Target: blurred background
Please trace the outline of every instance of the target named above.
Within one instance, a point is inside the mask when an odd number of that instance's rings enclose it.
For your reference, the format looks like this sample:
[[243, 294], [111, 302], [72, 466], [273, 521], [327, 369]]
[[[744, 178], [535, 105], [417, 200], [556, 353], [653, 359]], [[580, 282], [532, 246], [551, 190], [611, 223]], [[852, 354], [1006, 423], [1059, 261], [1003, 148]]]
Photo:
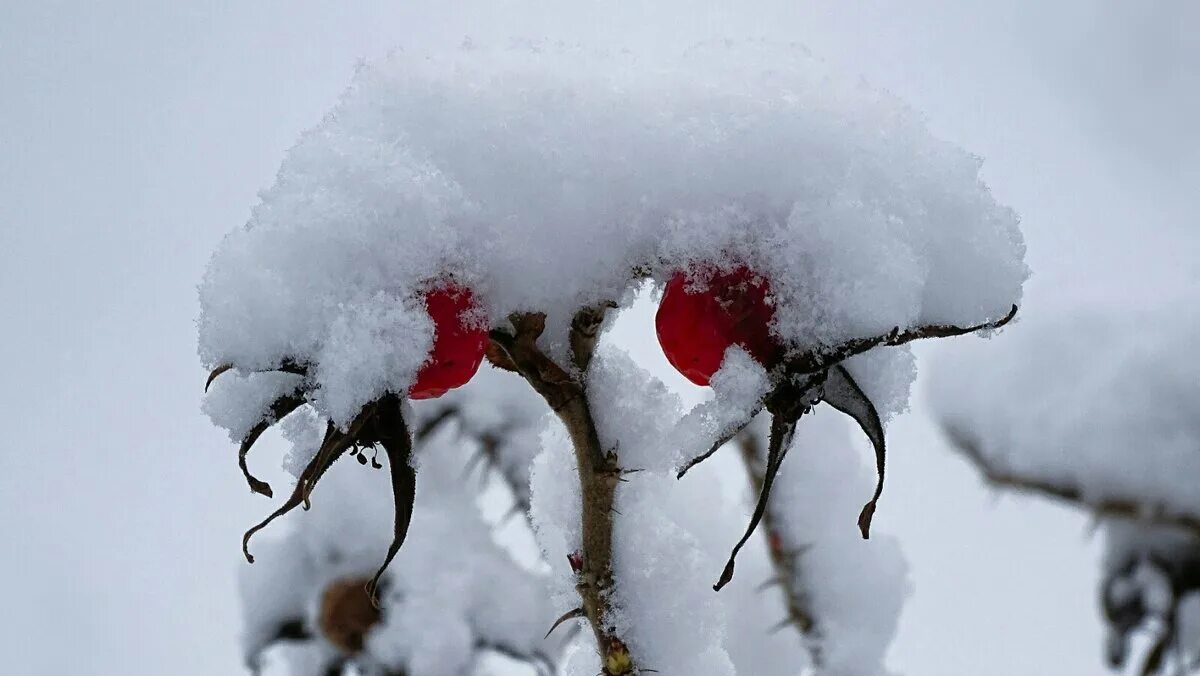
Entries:
[[[0, 438], [0, 650], [5, 674], [242, 674], [235, 577], [241, 532], [261, 515], [234, 463], [234, 447], [198, 410], [204, 375], [195, 353], [196, 283], [221, 235], [244, 222], [258, 190], [269, 185], [285, 149], [333, 104], [358, 62], [402, 45], [445, 45], [522, 36], [671, 50], [713, 36], [759, 36], [801, 42], [835, 65], [895, 94], [926, 114], [933, 132], [985, 158], [983, 174], [998, 199], [1021, 212], [1034, 277], [1025, 289], [1024, 316], [1047, 315], [1086, 301], [1118, 312], [1160, 299], [1197, 296], [1200, 274], [1200, 3], [1185, 0], [1133, 3], [1104, 0], [985, 2], [777, 2], [541, 3], [512, 1], [436, 3], [290, 1], [161, 3], [43, 1], [0, 5], [0, 411], [6, 432]], [[1100, 550], [1083, 515], [1035, 499], [996, 495], [952, 452], [930, 421], [918, 379], [911, 412], [892, 423], [888, 503], [877, 523], [901, 539], [915, 584], [889, 658], [894, 670], [910, 674], [1093, 674], [1103, 670], [1096, 596]], [[630, 344], [636, 355], [666, 378], [673, 376], [654, 344]], [[936, 358], [937, 346], [920, 346], [919, 365]]]

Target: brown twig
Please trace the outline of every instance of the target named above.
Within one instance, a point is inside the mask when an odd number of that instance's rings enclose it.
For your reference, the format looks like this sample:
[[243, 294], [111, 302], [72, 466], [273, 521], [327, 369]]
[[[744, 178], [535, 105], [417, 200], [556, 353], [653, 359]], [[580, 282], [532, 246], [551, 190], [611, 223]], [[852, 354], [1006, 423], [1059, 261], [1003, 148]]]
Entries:
[[572, 373], [542, 353], [536, 342], [545, 329], [545, 315], [539, 313], [517, 314], [510, 317], [513, 331], [493, 330], [490, 335], [495, 359], [517, 371], [543, 397], [565, 425], [574, 447], [581, 490], [582, 567], [577, 588], [581, 598], [583, 611], [593, 631], [605, 676], [624, 676], [638, 671], [622, 641], [613, 633], [607, 619], [613, 584], [612, 547], [615, 490], [621, 476], [615, 453], [607, 453], [602, 449], [587, 398], [585, 377], [598, 337], [598, 328], [607, 304], [581, 309], [574, 318], [570, 336]]
[[978, 469], [986, 482], [992, 485], [1017, 491], [1036, 494], [1075, 506], [1103, 518], [1119, 518], [1159, 525], [1179, 527], [1200, 535], [1200, 516], [1170, 510], [1162, 504], [1152, 504], [1131, 498], [1087, 496], [1079, 486], [1058, 483], [1032, 476], [1023, 476], [998, 466], [987, 457], [971, 434], [956, 425], [943, 421], [940, 426], [951, 445]]

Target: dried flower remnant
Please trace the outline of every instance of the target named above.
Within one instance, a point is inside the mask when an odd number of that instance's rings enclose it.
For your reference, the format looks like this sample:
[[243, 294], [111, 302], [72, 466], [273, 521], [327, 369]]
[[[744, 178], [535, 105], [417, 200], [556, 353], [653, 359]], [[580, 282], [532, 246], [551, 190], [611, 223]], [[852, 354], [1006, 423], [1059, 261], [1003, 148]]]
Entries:
[[[879, 346], [897, 346], [923, 338], [948, 337], [1001, 328], [1012, 320], [1018, 310], [1015, 304], [1004, 318], [972, 326], [932, 325], [903, 330], [898, 326], [885, 335], [851, 340], [836, 346], [787, 350], [770, 332], [773, 310], [769, 281], [742, 265], [729, 274], [711, 277], [695, 292], [687, 290], [682, 272], [672, 277], [656, 317], [660, 343], [672, 364], [693, 382], [706, 385], [720, 363], [716, 356], [734, 345], [743, 345], [771, 374], [774, 385], [763, 404], [771, 416], [771, 432], [759, 498], [746, 532], [735, 546], [714, 588], [717, 592], [732, 580], [736, 557], [762, 519], [775, 480], [791, 442], [798, 419], [822, 401], [855, 420], [871, 442], [875, 452], [878, 478], [874, 493], [859, 515], [858, 524], [864, 539], [869, 537], [872, 520], [883, 489], [886, 458], [886, 446], [882, 422], [875, 406], [842, 363], [849, 358]], [[741, 426], [680, 468], [679, 477], [707, 458], [749, 423], [749, 418]], [[685, 335], [699, 336], [689, 344]]]
[[324, 638], [346, 655], [358, 655], [363, 649], [367, 635], [380, 621], [383, 615], [367, 592], [368, 579], [352, 578], [332, 581], [325, 589], [321, 597], [318, 618], [318, 625]]
[[[377, 448], [382, 445], [389, 462], [395, 510], [393, 540], [380, 567], [367, 586], [367, 592], [374, 600], [377, 582], [403, 544], [412, 515], [416, 476], [411, 464], [412, 438], [403, 414], [403, 402], [399, 396], [388, 393], [363, 407], [344, 431], [330, 420], [322, 444], [300, 474], [292, 493], [283, 505], [243, 536], [243, 551], [248, 562], [254, 563], [248, 544], [254, 534], [301, 505], [308, 509], [316, 485], [332, 465], [346, 453], [356, 457], [360, 464], [367, 465], [364, 448], [376, 451], [370, 462], [373, 468], [382, 468], [377, 459]], [[431, 351], [409, 390], [409, 396], [418, 399], [436, 398], [465, 383], [474, 375], [483, 359], [488, 334], [476, 314], [477, 310], [471, 291], [448, 280], [431, 285], [423, 294], [424, 305], [434, 323], [435, 335]], [[250, 474], [246, 465], [248, 451], [266, 429], [307, 402], [311, 386], [308, 367], [296, 360], [286, 359], [274, 370], [301, 376], [304, 380], [297, 390], [281, 397], [271, 404], [268, 414], [251, 428], [239, 447], [239, 464], [253, 492], [272, 497], [272, 491], [269, 485]], [[206, 391], [216, 378], [235, 367], [226, 363], [212, 370], [205, 383]]]

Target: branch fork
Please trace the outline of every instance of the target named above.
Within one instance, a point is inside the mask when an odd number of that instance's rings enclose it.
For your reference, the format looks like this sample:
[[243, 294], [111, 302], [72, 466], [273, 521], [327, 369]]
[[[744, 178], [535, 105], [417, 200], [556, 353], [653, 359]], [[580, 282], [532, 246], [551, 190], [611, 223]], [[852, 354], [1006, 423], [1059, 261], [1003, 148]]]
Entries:
[[565, 614], [555, 625], [577, 617], [585, 617], [592, 629], [601, 660], [603, 676], [626, 676], [640, 671], [624, 642], [614, 634], [607, 620], [613, 583], [612, 558], [613, 518], [616, 487], [628, 471], [621, 469], [616, 451], [604, 449], [601, 445], [587, 397], [586, 374], [592, 359], [604, 314], [610, 303], [580, 309], [572, 320], [570, 334], [571, 362], [569, 370], [558, 364], [542, 352], [536, 342], [545, 329], [545, 315], [540, 313], [515, 314], [509, 317], [512, 331], [496, 329], [490, 332], [491, 344], [487, 353], [489, 360], [498, 367], [519, 373], [546, 401], [566, 427], [575, 452], [581, 492], [582, 541], [578, 559], [571, 561], [573, 569], [578, 565], [577, 576], [581, 606]]

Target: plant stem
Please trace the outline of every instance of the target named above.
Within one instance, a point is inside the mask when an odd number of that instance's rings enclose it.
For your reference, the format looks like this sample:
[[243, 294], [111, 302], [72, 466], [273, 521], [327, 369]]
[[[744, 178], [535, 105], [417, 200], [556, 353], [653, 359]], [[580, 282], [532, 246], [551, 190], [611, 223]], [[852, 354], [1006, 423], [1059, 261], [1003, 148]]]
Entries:
[[621, 477], [616, 454], [602, 449], [587, 396], [586, 377], [606, 305], [579, 310], [572, 323], [570, 339], [572, 363], [569, 371], [544, 355], [536, 343], [545, 326], [545, 316], [540, 314], [522, 314], [509, 317], [515, 332], [493, 331], [490, 338], [501, 356], [499, 365], [517, 371], [541, 394], [566, 427], [575, 452], [581, 495], [581, 550], [583, 565], [577, 586], [584, 614], [593, 630], [604, 676], [624, 676], [638, 672], [624, 642], [614, 635], [607, 621], [614, 582], [612, 567], [613, 511], [615, 491]]

